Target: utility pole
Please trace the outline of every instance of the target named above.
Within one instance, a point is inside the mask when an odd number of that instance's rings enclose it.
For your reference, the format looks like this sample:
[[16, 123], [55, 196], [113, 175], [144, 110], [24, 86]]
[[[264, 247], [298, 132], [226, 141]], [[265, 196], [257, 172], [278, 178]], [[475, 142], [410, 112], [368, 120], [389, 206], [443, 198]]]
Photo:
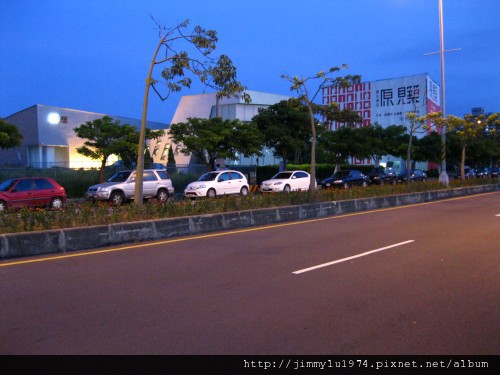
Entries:
[[[440, 41], [440, 52], [434, 52], [423, 54], [425, 55], [440, 54], [441, 87], [441, 108], [442, 118], [445, 119], [446, 117], [445, 84], [445, 75], [444, 52], [458, 51], [462, 48], [458, 48], [449, 50], [444, 50], [444, 33], [443, 10], [443, 5], [442, 0], [439, 0], [439, 19]], [[444, 124], [441, 128], [441, 159], [439, 181], [442, 185], [449, 186], [449, 178], [446, 169], [446, 127]]]
[[[443, 7], [442, 0], [439, 0], [439, 17], [440, 39], [440, 52], [441, 74], [441, 110], [443, 118], [444, 119], [446, 115], [445, 98], [445, 82], [444, 59], [444, 40]], [[449, 178], [446, 169], [446, 126], [443, 126], [441, 130], [441, 169], [439, 177], [439, 182], [444, 185], [449, 186]]]

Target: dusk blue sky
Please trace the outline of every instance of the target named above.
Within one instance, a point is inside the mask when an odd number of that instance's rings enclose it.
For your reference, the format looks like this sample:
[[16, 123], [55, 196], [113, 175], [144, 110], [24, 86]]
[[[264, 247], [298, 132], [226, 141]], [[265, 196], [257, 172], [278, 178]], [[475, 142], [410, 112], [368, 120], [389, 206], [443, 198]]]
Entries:
[[[151, 16], [169, 28], [186, 19], [190, 19], [190, 25], [216, 30], [219, 38], [216, 55], [227, 54], [236, 66], [239, 80], [251, 90], [291, 95], [289, 83], [281, 78], [282, 74], [305, 77], [334, 66], [349, 65], [343, 74], [360, 74], [364, 82], [427, 73], [440, 85], [440, 54], [426, 56], [425, 53], [439, 51], [439, 33], [438, 0], [257, 0], [247, 1], [225, 0], [0, 0], [0, 117], [5, 117], [36, 104], [48, 105], [141, 119], [145, 80], [159, 37]], [[500, 22], [500, 0], [443, 0], [445, 49], [462, 48], [457, 52], [445, 53], [446, 113], [458, 116], [470, 113], [472, 107], [483, 107], [488, 112], [499, 112]], [[162, 102], [151, 92], [149, 101], [148, 120], [170, 123], [181, 95], [201, 94], [203, 87], [197, 84]], [[160, 78], [160, 69], [156, 69], [153, 77]]]

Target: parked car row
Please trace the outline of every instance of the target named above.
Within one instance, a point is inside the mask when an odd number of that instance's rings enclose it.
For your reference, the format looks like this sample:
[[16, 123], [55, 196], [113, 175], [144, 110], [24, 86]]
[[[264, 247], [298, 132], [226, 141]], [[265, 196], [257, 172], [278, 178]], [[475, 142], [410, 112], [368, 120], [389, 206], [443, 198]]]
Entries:
[[[466, 166], [464, 168], [464, 179], [477, 178], [498, 178], [499, 174], [500, 168], [496, 166], [494, 167], [482, 167], [477, 169]], [[454, 175], [455, 178], [461, 178], [461, 174], [460, 170], [457, 170]]]
[[[321, 182], [322, 188], [342, 188], [347, 189], [354, 186], [361, 186], [378, 185], [404, 183], [407, 181], [407, 174], [405, 173], [398, 175], [391, 171], [389, 171], [382, 167], [377, 167], [367, 174], [355, 169], [336, 172], [332, 176], [325, 179]], [[409, 174], [410, 182], [425, 181], [427, 180], [427, 174], [423, 171], [419, 169], [411, 169]]]
[[[56, 181], [48, 177], [24, 177], [8, 179], [0, 184], [0, 212], [9, 208], [32, 207], [45, 207], [53, 209], [59, 209], [63, 207], [67, 200], [66, 190]], [[250, 187], [246, 176], [238, 170], [219, 170], [205, 173], [195, 181], [188, 184], [184, 191], [184, 197], [193, 199], [203, 197], [213, 198], [225, 195], [238, 195], [245, 196], [249, 194]], [[397, 175], [393, 172], [382, 167], [375, 167], [368, 175], [354, 169], [336, 172], [329, 177], [322, 180], [320, 185], [323, 189], [334, 188], [342, 188], [346, 189], [356, 186], [363, 186], [405, 183], [407, 179], [407, 173]], [[136, 170], [124, 170], [116, 173], [106, 182], [90, 186], [86, 193], [86, 199], [90, 201], [107, 201], [115, 205], [121, 205], [134, 199], [136, 175]], [[261, 193], [268, 193], [302, 191], [308, 191], [310, 186], [310, 173], [299, 170], [279, 172], [270, 179], [263, 181], [258, 188]], [[163, 203], [174, 195], [174, 187], [166, 169], [145, 169], [143, 173], [143, 198], [146, 200], [154, 198]], [[467, 178], [478, 177], [489, 178], [499, 178], [499, 167], [491, 167], [476, 171], [471, 168], [467, 168]], [[427, 174], [419, 169], [411, 169], [409, 174], [410, 182], [427, 181]], [[316, 189], [319, 184], [315, 183]]]

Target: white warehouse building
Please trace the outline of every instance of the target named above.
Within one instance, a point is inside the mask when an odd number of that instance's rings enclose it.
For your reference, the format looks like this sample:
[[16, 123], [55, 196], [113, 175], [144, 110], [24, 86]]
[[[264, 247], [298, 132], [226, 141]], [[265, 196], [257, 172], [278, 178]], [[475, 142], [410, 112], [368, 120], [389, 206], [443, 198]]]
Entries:
[[[233, 120], [237, 119], [244, 122], [248, 122], [263, 109], [268, 107], [281, 101], [290, 99], [290, 96], [254, 91], [245, 91], [251, 97], [251, 103], [246, 103], [241, 97], [221, 98], [218, 104], [220, 116], [225, 120]], [[186, 122], [188, 118], [211, 118], [216, 117], [217, 106], [216, 93], [182, 96], [171, 122], [173, 124], [182, 122]], [[264, 156], [260, 157], [251, 157], [247, 158], [240, 156], [238, 160], [226, 160], [224, 165], [274, 165], [279, 164], [280, 160], [275, 158], [271, 150], [263, 149]], [[198, 162], [191, 157], [175, 151], [177, 146], [173, 145], [175, 159], [177, 164], [189, 164]], [[164, 140], [160, 139], [159, 142], [167, 143]], [[155, 148], [152, 140], [151, 148]]]
[[[0, 164], [7, 166], [17, 166], [39, 168], [61, 167], [78, 168], [96, 168], [100, 167], [100, 162], [86, 157], [76, 152], [77, 148], [84, 145], [84, 140], [76, 136], [74, 129], [83, 123], [104, 117], [107, 114], [37, 104], [20, 111], [3, 119], [6, 122], [15, 125], [23, 136], [23, 140], [20, 147], [0, 151]], [[109, 115], [115, 121], [119, 121], [121, 125], [128, 124], [140, 128], [142, 120]], [[156, 130], [169, 128], [167, 124], [149, 121], [147, 127]], [[112, 158], [107, 162], [113, 162], [117, 158]]]
[[[61, 167], [78, 168], [96, 168], [100, 167], [100, 162], [86, 157], [77, 153], [76, 149], [84, 144], [84, 140], [76, 136], [74, 129], [84, 123], [107, 116], [123, 124], [128, 124], [140, 129], [142, 120], [80, 110], [37, 104], [2, 119], [6, 122], [15, 125], [23, 136], [22, 146], [10, 149], [0, 150], [0, 164], [4, 166], [17, 166], [39, 168]], [[247, 91], [251, 98], [251, 103], [246, 103], [240, 98], [225, 98], [220, 100], [219, 105], [220, 114], [223, 119], [249, 121], [258, 113], [259, 109], [268, 107], [282, 100], [287, 100], [288, 96], [252, 91]], [[185, 122], [189, 117], [208, 118], [216, 117], [216, 98], [215, 93], [205, 94], [182, 96], [173, 117], [171, 123]], [[148, 141], [147, 147], [154, 163], [167, 164], [169, 150], [172, 146], [177, 166], [198, 163], [192, 158], [176, 151], [176, 146], [169, 140], [168, 131], [170, 124], [151, 121], [147, 121], [146, 126], [154, 130], [166, 130], [166, 135], [160, 139]], [[270, 150], [264, 150], [266, 156], [258, 158], [241, 158], [236, 161], [227, 160], [225, 164], [254, 165], [278, 164]], [[114, 156], [108, 160], [108, 164], [115, 162], [118, 158]]]

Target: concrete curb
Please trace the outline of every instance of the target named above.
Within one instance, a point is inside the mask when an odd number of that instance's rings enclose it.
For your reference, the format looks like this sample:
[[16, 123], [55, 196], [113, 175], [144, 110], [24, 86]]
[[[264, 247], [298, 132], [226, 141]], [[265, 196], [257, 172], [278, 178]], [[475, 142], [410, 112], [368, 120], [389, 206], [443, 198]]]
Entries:
[[0, 235], [0, 260], [48, 254], [76, 251], [143, 241], [158, 240], [182, 236], [194, 235], [221, 230], [228, 230], [300, 220], [319, 218], [362, 211], [407, 205], [463, 196], [499, 191], [500, 184], [494, 184], [457, 189], [443, 190], [361, 199], [315, 203], [301, 205], [215, 214], [135, 222], [44, 231]]

